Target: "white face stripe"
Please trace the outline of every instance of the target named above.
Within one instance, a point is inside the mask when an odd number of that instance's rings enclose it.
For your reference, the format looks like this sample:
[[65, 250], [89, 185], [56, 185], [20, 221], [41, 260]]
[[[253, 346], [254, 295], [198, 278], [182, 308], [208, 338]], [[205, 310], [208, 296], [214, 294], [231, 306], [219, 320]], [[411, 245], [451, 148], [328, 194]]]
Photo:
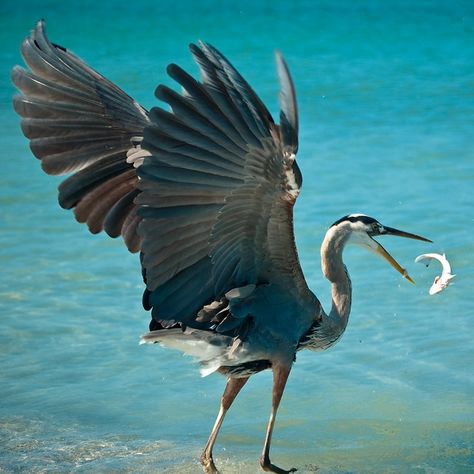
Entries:
[[360, 232], [352, 232], [349, 237], [347, 243], [364, 247], [370, 250], [375, 252], [377, 249], [379, 244], [374, 240], [364, 231]]

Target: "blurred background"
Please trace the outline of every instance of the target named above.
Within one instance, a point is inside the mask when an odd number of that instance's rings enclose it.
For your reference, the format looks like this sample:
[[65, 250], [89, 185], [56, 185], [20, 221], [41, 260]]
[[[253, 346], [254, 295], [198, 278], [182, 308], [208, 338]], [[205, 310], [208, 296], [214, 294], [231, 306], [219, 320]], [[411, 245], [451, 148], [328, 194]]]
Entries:
[[[15, 92], [8, 76], [13, 65], [22, 63], [18, 46], [39, 19], [44, 17], [50, 40], [68, 48], [148, 108], [158, 104], [153, 92], [158, 83], [172, 84], [164, 69], [172, 61], [196, 74], [187, 45], [201, 39], [214, 45], [232, 61], [278, 119], [278, 87], [273, 57], [274, 49], [282, 50], [294, 78], [299, 104], [301, 130], [298, 160], [304, 176], [303, 189], [295, 208], [296, 237], [305, 276], [326, 310], [330, 310], [330, 287], [321, 274], [319, 248], [327, 228], [338, 218], [354, 211], [369, 214], [387, 225], [432, 238], [434, 244], [386, 238], [381, 242], [417, 281], [414, 287], [381, 260], [360, 249], [347, 249], [345, 259], [353, 281], [353, 311], [344, 338], [327, 353], [300, 353], [280, 407], [272, 448], [272, 461], [284, 467], [297, 467], [300, 472], [337, 473], [465, 473], [474, 471], [473, 271], [474, 181], [474, 5], [473, 1], [424, 0], [200, 1], [159, 0], [59, 2], [3, 0], [0, 6], [0, 112], [2, 144], [0, 186], [0, 472], [37, 472], [200, 473], [198, 458], [214, 422], [226, 379], [217, 375], [201, 378], [194, 362], [176, 352], [138, 344], [139, 336], [148, 329], [149, 315], [140, 307], [143, 288], [137, 256], [128, 254], [122, 242], [102, 235], [92, 236], [56, 203], [58, 177], [46, 177], [29, 149], [10, 102]], [[252, 379], [229, 412], [215, 448], [215, 458], [223, 473], [256, 473], [270, 407], [271, 373], [261, 373]], [[445, 252], [456, 276], [453, 285], [435, 298], [427, 290], [441, 270], [436, 261], [427, 269], [413, 260], [425, 252]]]

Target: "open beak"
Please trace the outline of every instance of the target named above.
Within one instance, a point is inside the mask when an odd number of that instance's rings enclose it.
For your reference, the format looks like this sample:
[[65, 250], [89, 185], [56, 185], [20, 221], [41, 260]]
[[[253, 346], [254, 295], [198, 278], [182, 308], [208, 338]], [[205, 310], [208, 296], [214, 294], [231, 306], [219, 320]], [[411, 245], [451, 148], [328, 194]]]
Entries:
[[430, 243], [432, 243], [433, 242], [429, 239], [425, 238], [418, 235], [409, 233], [392, 228], [384, 226], [384, 230], [381, 235], [392, 235], [411, 239], [418, 240]]
[[[373, 248], [374, 251], [388, 261], [389, 264], [394, 268], [405, 278], [414, 285], [414, 282], [405, 269], [399, 265], [399, 263], [386, 251], [384, 247], [377, 242], [378, 241], [372, 240], [376, 244]], [[384, 229], [379, 235], [390, 235], [413, 239], [428, 242], [432, 242], [432, 241], [423, 237], [388, 227], [384, 227]]]

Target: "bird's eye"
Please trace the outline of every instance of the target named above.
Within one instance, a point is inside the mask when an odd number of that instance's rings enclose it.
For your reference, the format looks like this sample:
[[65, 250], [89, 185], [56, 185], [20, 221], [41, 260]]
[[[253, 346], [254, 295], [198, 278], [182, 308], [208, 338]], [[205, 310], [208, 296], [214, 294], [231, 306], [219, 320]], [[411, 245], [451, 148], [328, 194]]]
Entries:
[[373, 233], [377, 235], [381, 233], [383, 229], [382, 225], [377, 222], [374, 222], [371, 226], [372, 229], [371, 229]]

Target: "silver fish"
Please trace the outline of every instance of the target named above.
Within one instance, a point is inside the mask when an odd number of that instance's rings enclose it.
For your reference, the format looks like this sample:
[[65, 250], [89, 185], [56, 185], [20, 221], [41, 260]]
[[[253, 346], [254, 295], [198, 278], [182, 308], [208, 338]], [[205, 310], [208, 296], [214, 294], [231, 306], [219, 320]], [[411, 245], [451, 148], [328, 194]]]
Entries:
[[448, 261], [445, 254], [441, 255], [436, 253], [428, 253], [417, 256], [415, 260], [416, 263], [424, 263], [428, 267], [431, 260], [435, 259], [439, 261], [442, 265], [442, 273], [440, 276], [436, 276], [432, 285], [429, 290], [429, 294], [432, 295], [439, 293], [445, 289], [449, 285], [451, 281], [455, 276], [452, 272], [450, 263]]

